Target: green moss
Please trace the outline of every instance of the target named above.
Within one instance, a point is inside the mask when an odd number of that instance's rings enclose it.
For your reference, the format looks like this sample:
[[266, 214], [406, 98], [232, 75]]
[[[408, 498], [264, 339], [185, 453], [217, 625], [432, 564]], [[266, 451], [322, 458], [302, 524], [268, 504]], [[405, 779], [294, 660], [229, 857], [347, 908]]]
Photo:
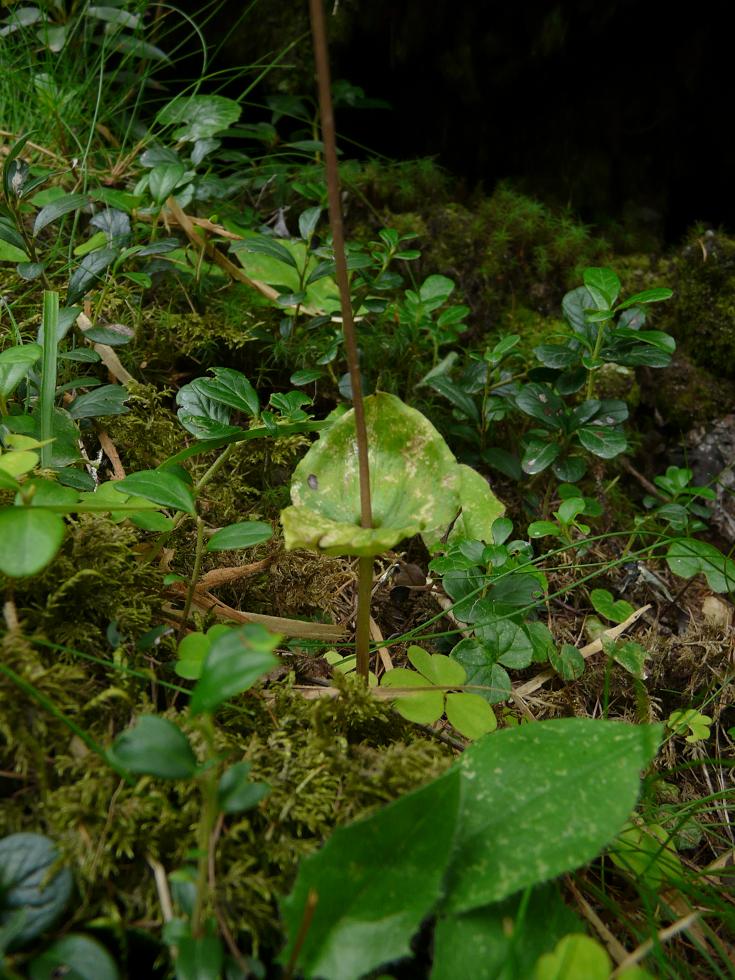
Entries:
[[55, 642], [96, 653], [109, 647], [104, 635], [108, 624], [115, 619], [122, 635], [135, 636], [151, 627], [154, 610], [158, 607], [160, 574], [153, 566], [140, 562], [134, 550], [139, 534], [131, 528], [114, 524], [104, 515], [89, 514], [70, 520], [65, 540], [57, 557], [42, 573], [29, 579], [17, 580], [13, 583], [14, 600], [25, 632], [39, 632]]
[[735, 239], [718, 232], [695, 229], [690, 235], [676, 263], [677, 278], [672, 330], [694, 363], [711, 370], [720, 377], [735, 378], [735, 332], [732, 327], [735, 320]]
[[671, 363], [666, 369], [656, 372], [652, 383], [645, 385], [643, 395], [645, 402], [654, 408], [660, 418], [667, 424], [679, 432], [684, 432], [722, 417], [730, 411], [735, 400], [735, 384], [731, 381], [716, 377], [704, 369], [695, 365], [685, 354], [678, 352]]
[[472, 208], [454, 204], [432, 209], [426, 220], [430, 239], [422, 259], [426, 267], [457, 278], [475, 311], [495, 318], [517, 301], [545, 313], [555, 313], [566, 290], [579, 284], [583, 267], [602, 263], [607, 250], [606, 242], [593, 237], [589, 229], [564, 212], [553, 209], [517, 192], [509, 184], [500, 184], [489, 198], [480, 198], [472, 202]]
[[[216, 878], [219, 906], [239, 943], [258, 951], [275, 952], [281, 941], [275, 902], [290, 889], [300, 859], [320, 846], [335, 826], [355, 819], [437, 776], [452, 761], [449, 751], [438, 743], [416, 736], [415, 731], [355, 683], [340, 679], [343, 697], [307, 701], [287, 684], [272, 687], [272, 701], [257, 693], [245, 699], [240, 711], [231, 706], [220, 713], [216, 740], [219, 754], [230, 763], [244, 758], [252, 763], [252, 778], [268, 781], [272, 792], [255, 812], [226, 819], [217, 848]], [[59, 727], [37, 729], [38, 752], [46, 760], [43, 782], [29, 760], [29, 778], [0, 810], [0, 834], [31, 829], [46, 833], [60, 844], [75, 874], [81, 898], [73, 918], [80, 923], [97, 916], [128, 926], [134, 922], [161, 923], [162, 916], [149, 862], [158, 860], [168, 873], [183, 865], [194, 842], [200, 803], [196, 784], [141, 778], [133, 788], [123, 784], [99, 757], [74, 744]], [[170, 708], [164, 715], [187, 727], [187, 717]], [[70, 697], [54, 691], [69, 710], [79, 695], [79, 687]], [[151, 709], [144, 697], [138, 697], [135, 713]], [[108, 743], [122, 724], [112, 724], [104, 742]], [[24, 711], [30, 708], [16, 695]]]

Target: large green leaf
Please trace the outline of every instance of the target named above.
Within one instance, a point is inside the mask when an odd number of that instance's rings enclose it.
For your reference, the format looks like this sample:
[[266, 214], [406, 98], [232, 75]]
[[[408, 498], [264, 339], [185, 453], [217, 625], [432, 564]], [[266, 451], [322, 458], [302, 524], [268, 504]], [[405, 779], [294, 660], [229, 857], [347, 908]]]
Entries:
[[58, 514], [40, 508], [28, 507], [7, 507], [0, 511], [0, 571], [11, 577], [20, 577], [37, 574], [53, 559], [62, 543], [65, 528], [63, 520]]
[[18, 924], [14, 931], [12, 946], [20, 946], [44, 932], [63, 912], [71, 896], [73, 881], [71, 873], [67, 868], [58, 869], [59, 853], [52, 841], [41, 835], [33, 833], [15, 833], [0, 840], [0, 930], [13, 918]]
[[296, 468], [291, 487], [292, 506], [281, 513], [287, 549], [308, 548], [334, 555], [375, 556], [393, 547], [406, 538], [430, 528], [448, 527], [459, 510], [460, 468], [440, 434], [424, 416], [392, 395], [381, 393], [365, 398], [374, 529], [360, 528], [360, 504], [354, 410], [343, 415], [312, 447]]
[[469, 747], [459, 762], [463, 790], [452, 861], [448, 876], [445, 910], [457, 913], [498, 901], [527, 886], [545, 881], [592, 860], [622, 827], [633, 808], [638, 794], [640, 773], [654, 757], [662, 728], [657, 725], [637, 726], [570, 717], [503, 730]]
[[362, 822], [338, 829], [323, 849], [302, 863], [294, 890], [283, 906], [289, 941], [283, 959], [288, 960], [311, 904], [313, 915], [297, 961], [305, 977], [335, 978], [358, 977], [409, 952], [410, 938], [427, 915], [438, 910], [441, 916], [454, 918], [490, 905], [589, 861], [620, 831], [636, 802], [640, 770], [650, 763], [661, 734], [661, 726], [637, 726], [587, 719], [563, 719], [506, 729], [475, 744], [450, 771], [423, 788], [408, 794]]
[[310, 894], [316, 898], [314, 913], [297, 960], [305, 976], [334, 980], [359, 977], [388, 961], [410, 954], [410, 939], [441, 897], [444, 868], [449, 858], [459, 799], [459, 771], [456, 767], [427, 786], [396, 801], [368, 819], [337, 830], [322, 849], [302, 863], [294, 890], [282, 906], [290, 942], [283, 956], [287, 960], [293, 948]]

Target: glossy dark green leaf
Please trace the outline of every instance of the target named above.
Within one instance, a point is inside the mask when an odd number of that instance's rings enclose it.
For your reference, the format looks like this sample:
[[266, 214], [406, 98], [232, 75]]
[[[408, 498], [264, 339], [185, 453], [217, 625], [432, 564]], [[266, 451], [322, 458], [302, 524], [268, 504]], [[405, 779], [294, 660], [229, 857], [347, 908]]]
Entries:
[[280, 637], [267, 631], [263, 626], [252, 624], [219, 635], [213, 640], [203, 665], [200, 677], [191, 697], [190, 710], [193, 715], [205, 712], [212, 713], [226, 700], [249, 689], [258, 679], [277, 665], [278, 661], [272, 651], [277, 647]]
[[521, 467], [524, 472], [530, 475], [534, 475], [548, 468], [557, 458], [562, 450], [558, 442], [543, 442], [539, 439], [531, 438], [528, 443], [521, 462]]
[[101, 943], [85, 935], [71, 933], [56, 940], [39, 955], [32, 960], [29, 966], [30, 980], [57, 980], [62, 977], [66, 980], [118, 980], [120, 975], [113, 959]]
[[627, 447], [627, 442], [623, 433], [618, 430], [596, 425], [584, 426], [577, 430], [577, 435], [584, 448], [601, 458], [611, 459], [625, 451]]
[[186, 173], [186, 167], [180, 163], [164, 163], [153, 168], [150, 172], [148, 180], [148, 185], [151, 196], [156, 204], [162, 205], [184, 178]]
[[280, 262], [297, 270], [298, 268], [295, 258], [287, 248], [275, 239], [263, 237], [247, 239], [242, 243], [240, 250], [266, 255], [272, 258], [276, 259]]
[[516, 399], [516, 404], [521, 411], [542, 422], [551, 429], [561, 429], [564, 406], [560, 398], [549, 386], [538, 383], [531, 383], [524, 386]]
[[579, 352], [571, 349], [565, 346], [548, 344], [536, 347], [533, 351], [538, 360], [546, 366], [555, 369], [565, 369], [577, 363], [579, 359]]
[[7, 218], [0, 216], [0, 240], [10, 245], [19, 251], [25, 254], [26, 246], [25, 241], [13, 223]]
[[132, 773], [167, 779], [184, 779], [192, 777], [197, 769], [197, 761], [187, 737], [174, 723], [165, 718], [155, 715], [142, 715], [133, 727], [122, 733], [115, 739], [111, 751], [115, 763]]
[[131, 342], [135, 336], [135, 331], [130, 327], [121, 323], [116, 323], [90, 327], [84, 331], [85, 338], [94, 342], [108, 345], [109, 346], [123, 346]]
[[15, 578], [37, 574], [54, 558], [60, 547], [64, 537], [65, 527], [64, 522], [60, 515], [44, 509], [31, 507], [5, 507], [0, 512], [0, 571], [9, 576]]
[[622, 827], [636, 804], [641, 772], [653, 759], [663, 729], [658, 725], [629, 725], [613, 721], [567, 718], [504, 729], [466, 749], [458, 764], [462, 777], [462, 794], [452, 860], [446, 881], [445, 909], [456, 914], [499, 901], [525, 887], [546, 881], [592, 860]]
[[281, 906], [289, 939], [282, 960], [287, 961], [296, 940], [310, 894], [316, 898], [313, 917], [298, 955], [298, 965], [306, 978], [341, 980], [363, 976], [380, 965], [409, 954], [411, 938], [436, 905], [442, 893], [444, 870], [451, 850], [459, 799], [459, 771], [455, 768], [430, 784], [396, 801], [364, 821], [337, 829], [320, 851], [302, 861], [294, 890]]
[[111, 384], [98, 387], [91, 391], [80, 395], [68, 406], [69, 415], [75, 419], [120, 415], [130, 411], [125, 402], [129, 396], [127, 389], [120, 384]]
[[438, 375], [430, 379], [427, 383], [436, 391], [444, 397], [464, 415], [468, 418], [479, 423], [480, 419], [479, 409], [474, 399], [462, 388], [445, 375]]
[[251, 766], [246, 762], [240, 762], [231, 766], [222, 774], [218, 786], [217, 794], [218, 806], [223, 813], [233, 813], [244, 812], [257, 806], [270, 792], [270, 788], [267, 783], [251, 781], [249, 777]]
[[207, 552], [234, 550], [253, 547], [270, 539], [274, 533], [271, 525], [264, 522], [254, 521], [248, 521], [227, 526], [217, 531], [209, 540], [206, 548]]
[[658, 287], [635, 294], [622, 303], [616, 309], [623, 310], [635, 305], [643, 305], [667, 300], [673, 296], [673, 292], [670, 288]]
[[137, 495], [165, 507], [191, 514], [195, 514], [195, 502], [191, 490], [180, 478], [164, 470], [147, 470], [134, 473], [115, 483], [115, 489], [123, 493]]
[[17, 265], [16, 270], [21, 278], [27, 281], [33, 281], [39, 278], [45, 270], [45, 266], [43, 263], [24, 262]]
[[561, 459], [558, 459], [553, 463], [552, 468], [553, 473], [559, 480], [570, 483], [575, 483], [583, 477], [587, 469], [587, 465], [584, 459], [578, 456], [565, 456]]
[[118, 254], [116, 250], [106, 247], [90, 253], [83, 258], [79, 266], [70, 276], [66, 299], [66, 305], [71, 305], [83, 298], [88, 291], [95, 286], [102, 274], [115, 260]]
[[323, 372], [315, 369], [304, 369], [306, 370], [297, 371], [292, 374], [290, 378], [290, 383], [298, 387], [314, 382], [323, 377]]
[[598, 310], [603, 311], [612, 309], [620, 292], [621, 285], [618, 277], [613, 270], [606, 268], [585, 268], [583, 277], [585, 286], [592, 297]]
[[39, 936], [57, 920], [65, 909], [71, 897], [73, 886], [73, 878], [68, 868], [59, 868], [60, 854], [54, 843], [47, 837], [34, 833], [15, 833], [0, 839], [0, 929], [21, 912], [10, 948], [20, 947]]
[[520, 463], [517, 457], [508, 451], [499, 447], [491, 447], [481, 454], [482, 459], [492, 468], [515, 480], [521, 480], [523, 475]]
[[55, 200], [40, 210], [36, 216], [33, 229], [34, 238], [47, 226], [63, 216], [88, 204], [90, 199], [84, 194], [69, 194]]
[[198, 392], [206, 398], [242, 412], [252, 417], [257, 417], [260, 407], [260, 403], [257, 393], [246, 377], [240, 372], [233, 369], [222, 367], [216, 367], [210, 369], [215, 379], [202, 378], [196, 380]]

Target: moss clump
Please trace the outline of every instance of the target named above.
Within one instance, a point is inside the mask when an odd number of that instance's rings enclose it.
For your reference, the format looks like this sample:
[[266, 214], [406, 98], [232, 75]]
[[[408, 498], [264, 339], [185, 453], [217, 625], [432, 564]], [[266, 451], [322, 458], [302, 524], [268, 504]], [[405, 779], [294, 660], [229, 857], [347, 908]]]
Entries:
[[678, 432], [686, 432], [693, 428], [713, 421], [727, 414], [735, 401], [735, 384], [714, 376], [702, 368], [697, 366], [683, 353], [677, 352], [671, 364], [664, 370], [650, 373], [655, 376], [647, 379], [643, 386], [643, 402], [653, 407], [663, 421]]
[[735, 239], [718, 232], [695, 229], [690, 235], [676, 263], [677, 283], [672, 329], [695, 364], [712, 370], [716, 375], [735, 379], [735, 332], [732, 327], [735, 320]]
[[108, 647], [105, 635], [109, 623], [116, 620], [119, 633], [132, 638], [151, 627], [154, 611], [159, 605], [160, 577], [157, 569], [138, 560], [134, 551], [139, 536], [132, 528], [116, 525], [103, 515], [89, 514], [70, 521], [66, 538], [58, 555], [42, 573], [27, 580], [16, 580], [13, 584], [14, 600], [25, 632], [45, 635], [56, 643], [95, 653]]
[[191, 309], [181, 310], [150, 307], [143, 315], [143, 324], [133, 352], [137, 363], [143, 362], [151, 371], [161, 367], [169, 373], [178, 360], [188, 359], [201, 366], [202, 371], [246, 347], [265, 327], [271, 335], [276, 333], [280, 312], [254, 290], [240, 283], [232, 283], [206, 296], [206, 312], [197, 312]]
[[130, 411], [126, 414], [110, 417], [107, 421], [107, 431], [115, 444], [128, 471], [155, 468], [182, 448], [183, 429], [171, 407], [173, 403], [173, 393], [171, 389], [158, 389], [155, 385], [130, 382], [126, 386], [129, 393], [126, 403]]
[[[308, 701], [284, 683], [273, 688], [269, 695], [256, 694], [220, 712], [216, 741], [221, 756], [231, 762], [246, 759], [252, 763], [252, 778], [268, 782], [272, 791], [256, 811], [225, 820], [217, 848], [216, 877], [218, 905], [239, 943], [257, 953], [274, 953], [281, 942], [276, 901], [291, 888], [300, 859], [319, 847], [337, 825], [353, 820], [423, 784], [440, 773], [452, 762], [450, 750], [434, 741], [415, 736], [415, 731], [353, 681], [341, 680], [342, 697]], [[141, 778], [134, 787], [125, 785], [94, 753], [69, 749], [69, 736], [54, 729], [52, 742], [38, 735], [39, 754], [48, 759], [44, 785], [36, 782], [37, 773], [0, 808], [0, 835], [27, 829], [46, 833], [60, 843], [74, 871], [82, 900], [74, 918], [79, 923], [101, 915], [126, 927], [135, 922], [160, 923], [162, 918], [149, 861], [156, 860], [170, 873], [186, 863], [186, 854], [194, 844], [200, 804], [197, 784]], [[164, 715], [187, 728], [187, 717], [170, 708]], [[139, 698], [135, 713], [150, 709], [144, 698]], [[106, 741], [122, 726], [114, 725]]]

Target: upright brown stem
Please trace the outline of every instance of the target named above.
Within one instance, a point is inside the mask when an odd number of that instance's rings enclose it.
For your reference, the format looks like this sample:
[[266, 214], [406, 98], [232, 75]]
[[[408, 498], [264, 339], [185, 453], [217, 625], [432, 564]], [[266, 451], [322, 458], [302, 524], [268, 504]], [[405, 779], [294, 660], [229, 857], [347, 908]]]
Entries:
[[[343, 229], [334, 119], [331, 95], [331, 84], [323, 0], [310, 0], [310, 13], [318, 83], [320, 111], [328, 194], [330, 224], [333, 241], [337, 283], [340, 295], [344, 340], [351, 384], [356, 430], [362, 528], [372, 528], [372, 517], [367, 435], [356, 336], [350, 295]], [[369, 654], [369, 609], [372, 562], [368, 559], [360, 559], [359, 568], [357, 634], [356, 638], [358, 675], [367, 678]], [[367, 609], [362, 608], [367, 595]]]

